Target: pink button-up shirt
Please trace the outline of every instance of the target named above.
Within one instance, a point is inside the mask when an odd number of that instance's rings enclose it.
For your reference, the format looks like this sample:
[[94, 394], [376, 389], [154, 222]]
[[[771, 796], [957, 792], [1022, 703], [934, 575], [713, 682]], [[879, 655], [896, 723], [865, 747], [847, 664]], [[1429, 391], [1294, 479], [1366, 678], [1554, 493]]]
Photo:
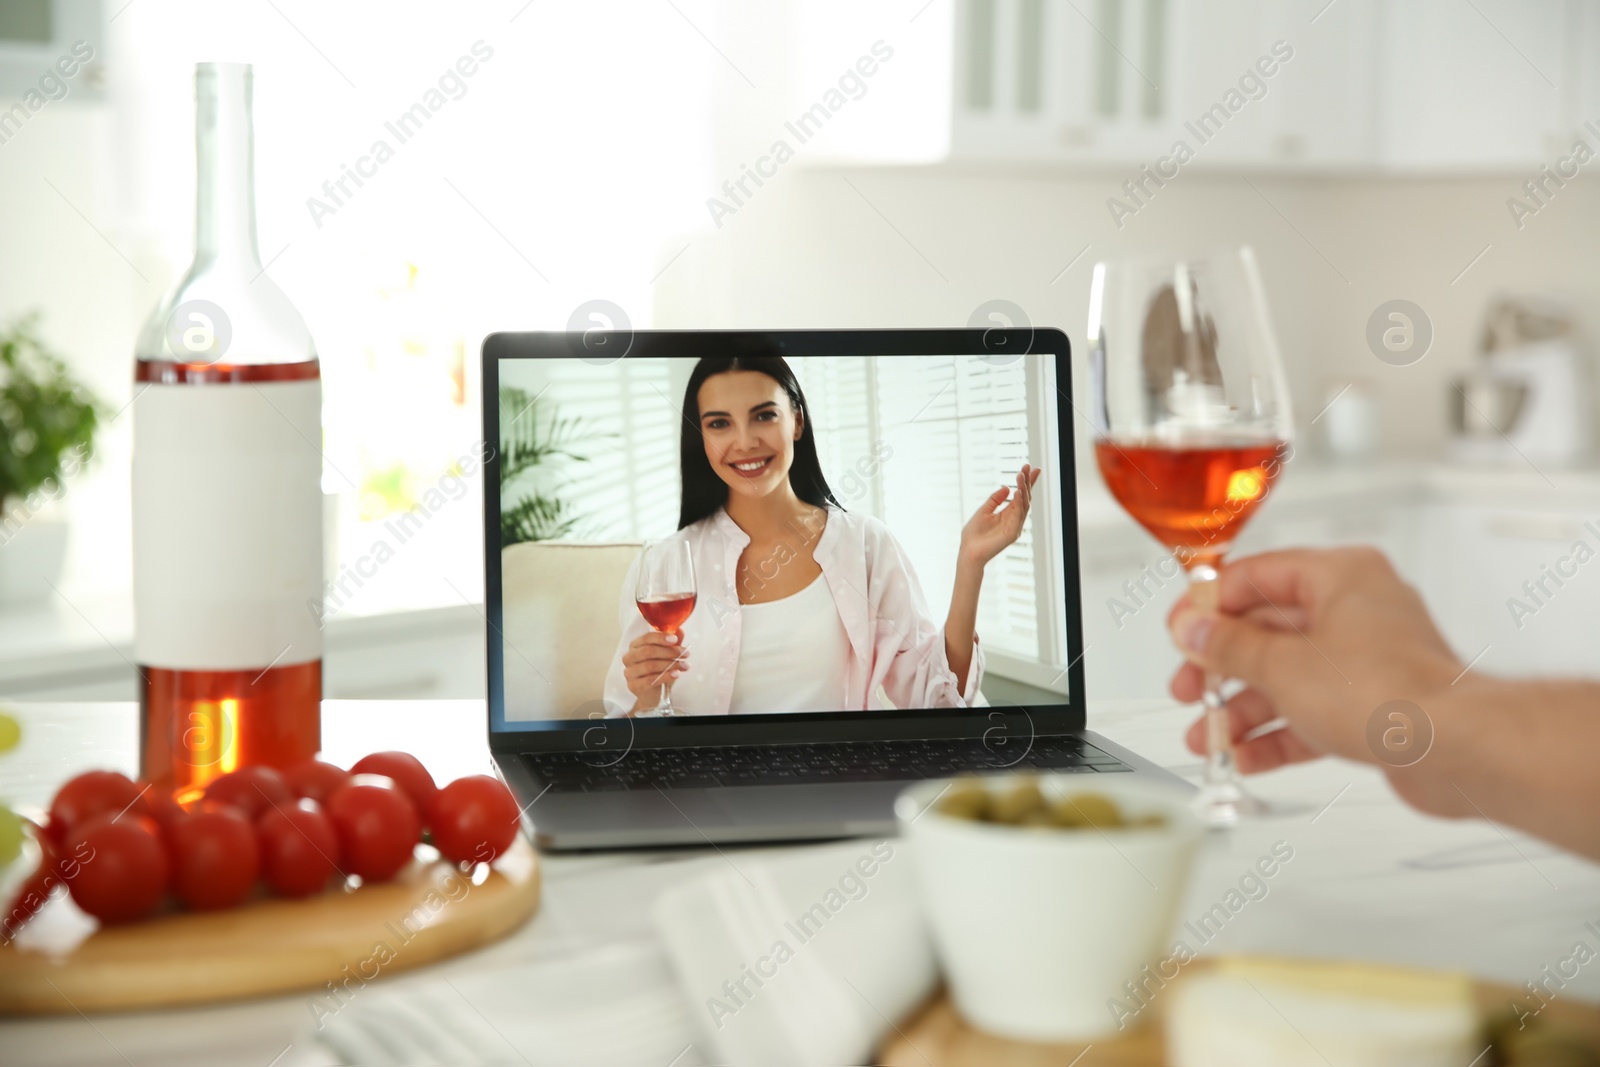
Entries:
[[[973, 706], [977, 699], [984, 661], [977, 641], [964, 690], [948, 666], [942, 629], [931, 619], [920, 586], [906, 554], [885, 525], [875, 518], [829, 507], [825, 527], [813, 550], [849, 640], [851, 652], [841, 688], [845, 700], [839, 710], [908, 709]], [[689, 670], [673, 683], [672, 700], [686, 714], [728, 714], [740, 652], [742, 614], [736, 587], [737, 565], [750, 537], [722, 509], [674, 534], [690, 543], [698, 589], [696, 608], [680, 632], [688, 652]], [[622, 657], [631, 643], [649, 629], [635, 605], [636, 559], [622, 586], [619, 609], [622, 637], [606, 677], [605, 702], [611, 715], [621, 715], [636, 702], [626, 685]], [[793, 655], [806, 657], [806, 649], [796, 648]]]

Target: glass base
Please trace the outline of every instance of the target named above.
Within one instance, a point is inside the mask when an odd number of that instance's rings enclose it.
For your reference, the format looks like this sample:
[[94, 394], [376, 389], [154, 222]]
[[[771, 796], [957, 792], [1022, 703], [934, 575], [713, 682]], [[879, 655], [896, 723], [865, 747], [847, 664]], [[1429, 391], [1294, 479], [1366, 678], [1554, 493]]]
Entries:
[[1202, 784], [1199, 793], [1191, 803], [1191, 808], [1208, 828], [1225, 829], [1233, 827], [1245, 820], [1286, 817], [1302, 814], [1311, 809], [1301, 804], [1270, 803], [1251, 794], [1235, 781]]
[[656, 718], [677, 717], [679, 713], [678, 709], [671, 705], [659, 705], [635, 713], [635, 718]]
[[672, 699], [667, 692], [667, 686], [661, 686], [661, 697], [654, 707], [643, 707], [634, 712], [634, 718], [677, 718], [678, 710], [672, 704]]

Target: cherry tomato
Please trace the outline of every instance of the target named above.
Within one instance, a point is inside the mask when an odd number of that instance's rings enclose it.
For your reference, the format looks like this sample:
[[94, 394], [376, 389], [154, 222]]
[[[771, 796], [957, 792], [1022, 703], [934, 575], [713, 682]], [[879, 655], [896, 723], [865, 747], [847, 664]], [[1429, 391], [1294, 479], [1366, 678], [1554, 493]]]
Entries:
[[124, 775], [111, 771], [97, 770], [78, 775], [63, 785], [51, 803], [48, 831], [57, 842], [65, 841], [75, 830], [102, 815], [118, 815], [126, 810], [129, 814], [140, 815], [147, 813], [142, 788]]
[[326, 803], [327, 797], [350, 780], [351, 774], [331, 763], [315, 759], [307, 759], [281, 771], [285, 782], [296, 797], [312, 799], [320, 805]]
[[406, 794], [385, 779], [369, 775], [358, 775], [348, 784], [331, 795], [325, 807], [337, 834], [345, 873], [359, 876], [365, 881], [381, 882], [390, 879], [408, 863], [421, 836], [421, 823], [414, 806]]
[[254, 766], [239, 769], [220, 776], [207, 786], [204, 795], [205, 799], [237, 808], [252, 823], [263, 811], [275, 806], [291, 806], [294, 798], [280, 773], [270, 767]]
[[232, 907], [243, 901], [250, 893], [260, 869], [261, 859], [256, 833], [249, 821], [235, 808], [215, 808], [177, 817], [165, 827], [165, 836], [170, 856], [172, 893], [184, 904], [197, 911]]
[[387, 751], [370, 754], [364, 757], [352, 766], [351, 774], [372, 774], [385, 776], [393, 779], [398, 788], [408, 796], [425, 826], [428, 811], [438, 788], [432, 776], [417, 758], [407, 753], [396, 751]]
[[86, 912], [108, 924], [129, 921], [145, 917], [157, 908], [167, 887], [170, 865], [155, 822], [144, 816], [125, 815], [120, 819], [104, 814], [76, 830], [68, 841], [65, 852], [80, 858], [74, 875], [66, 880], [73, 900]]
[[265, 812], [256, 825], [262, 856], [262, 876], [276, 895], [293, 898], [309, 896], [323, 889], [331, 878], [339, 873], [340, 854], [338, 837], [333, 823], [321, 805], [311, 799], [301, 799], [294, 806]]
[[501, 782], [491, 776], [477, 775], [458, 779], [440, 790], [434, 801], [431, 816], [432, 842], [446, 858], [456, 863], [491, 861], [509, 848], [516, 836], [521, 813], [512, 794]]
[[[144, 796], [145, 813], [165, 830], [170, 823], [187, 814], [184, 808], [175, 800], [171, 794], [163, 790], [151, 788]], [[142, 781], [138, 785], [143, 787], [147, 784]]]

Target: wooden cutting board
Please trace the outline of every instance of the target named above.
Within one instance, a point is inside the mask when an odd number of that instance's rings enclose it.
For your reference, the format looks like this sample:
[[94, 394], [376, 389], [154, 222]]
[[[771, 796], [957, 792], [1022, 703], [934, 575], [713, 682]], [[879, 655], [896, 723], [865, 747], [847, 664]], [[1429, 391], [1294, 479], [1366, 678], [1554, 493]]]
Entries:
[[[884, 1067], [1163, 1067], [1166, 1063], [1159, 997], [1152, 1006], [1153, 1021], [1120, 1034], [1090, 1043], [1043, 1044], [1013, 1041], [976, 1030], [960, 1017], [946, 993], [941, 991], [895, 1033], [873, 1062]], [[1559, 997], [1549, 1002], [1537, 1017], [1537, 1022], [1586, 1039], [1600, 1054], [1600, 1006]], [[1513, 987], [1474, 981], [1474, 991], [1483, 1016], [1504, 1013], [1509, 1003], [1529, 1004], [1529, 994]], [[1205, 961], [1196, 961], [1189, 969], [1200, 969]]]
[[392, 882], [330, 892], [304, 900], [263, 899], [220, 912], [166, 914], [135, 924], [100, 928], [73, 944], [50, 944], [49, 912], [67, 903], [53, 900], [17, 938], [24, 945], [0, 945], [0, 1014], [52, 1014], [158, 1008], [308, 990], [334, 995], [328, 984], [351, 989], [386, 975], [434, 962], [493, 942], [521, 926], [536, 912], [541, 895], [538, 855], [521, 837], [477, 885], [447, 862], [414, 863]]

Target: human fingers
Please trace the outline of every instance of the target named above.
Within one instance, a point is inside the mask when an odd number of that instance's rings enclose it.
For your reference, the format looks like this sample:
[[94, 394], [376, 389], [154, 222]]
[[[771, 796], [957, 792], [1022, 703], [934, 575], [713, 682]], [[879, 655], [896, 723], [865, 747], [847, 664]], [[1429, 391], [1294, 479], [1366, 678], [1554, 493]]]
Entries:
[[1285, 692], [1319, 681], [1327, 664], [1325, 660], [1310, 662], [1317, 650], [1303, 635], [1292, 628], [1264, 624], [1257, 618], [1242, 618], [1190, 608], [1179, 613], [1168, 622], [1172, 639], [1188, 661], [1225, 677], [1240, 679], [1249, 685], [1268, 692]]
[[657, 657], [676, 658], [686, 656], [689, 651], [681, 635], [667, 634], [654, 631], [646, 631], [633, 641], [624, 657], [626, 663], [630, 657], [636, 659], [643, 657]]
[[[1244, 725], [1259, 716], [1259, 710], [1244, 705], [1242, 709], [1230, 701], [1228, 712], [1230, 738], [1232, 742], [1236, 766], [1242, 774], [1260, 773], [1293, 763], [1304, 762], [1320, 758], [1321, 754], [1307, 744], [1291, 727], [1284, 725], [1253, 736], [1251, 732], [1274, 720], [1269, 718], [1253, 727]], [[1202, 716], [1187, 730], [1185, 740], [1188, 748], [1197, 755], [1208, 755], [1206, 717]]]
[[653, 664], [687, 664], [689, 660], [688, 652], [649, 646], [625, 655], [623, 660], [625, 668], [641, 667]]
[[[687, 649], [658, 640], [645, 641], [641, 639], [634, 642], [622, 659], [626, 670], [651, 668], [662, 669], [671, 664], [686, 665], [689, 657]], [[660, 638], [667, 635], [654, 634], [653, 637]]]
[[1335, 591], [1365, 582], [1396, 583], [1400, 581], [1386, 555], [1371, 546], [1349, 546], [1330, 549], [1289, 549], [1263, 553], [1230, 561], [1221, 571], [1219, 594], [1219, 610], [1237, 615], [1264, 603], [1284, 610], [1293, 604], [1314, 615], [1317, 606]]
[[1290, 727], [1284, 726], [1234, 744], [1235, 763], [1241, 774], [1256, 774], [1294, 763], [1307, 762], [1320, 758], [1321, 754], [1313, 749]]
[[686, 673], [687, 665], [670, 660], [636, 664], [625, 672], [625, 678], [631, 691], [638, 692], [642, 689], [654, 687], [667, 680], [675, 679]]
[[1195, 663], [1184, 661], [1174, 674], [1169, 684], [1169, 690], [1174, 698], [1183, 703], [1193, 703], [1200, 700], [1204, 691], [1204, 673]]
[[[1311, 626], [1310, 612], [1304, 607], [1293, 603], [1284, 604], [1261, 602], [1239, 613], [1238, 617], [1258, 625], [1277, 630], [1291, 630], [1303, 632]], [[1194, 604], [1187, 590], [1176, 600], [1167, 613], [1167, 623], [1170, 628], [1177, 617], [1183, 612], [1194, 609]]]
[[1025, 471], [1018, 474], [1018, 483], [1015, 491], [1010, 497], [1010, 502], [1001, 516], [1006, 520], [1014, 538], [1019, 535], [1031, 507], [1031, 486]]
[[[1230, 739], [1237, 745], [1247, 735], [1277, 718], [1277, 712], [1264, 695], [1254, 690], [1245, 689], [1226, 702]], [[1198, 754], [1205, 754], [1207, 749], [1206, 716], [1202, 714], [1191, 725], [1185, 735], [1185, 741], [1190, 749]]]

